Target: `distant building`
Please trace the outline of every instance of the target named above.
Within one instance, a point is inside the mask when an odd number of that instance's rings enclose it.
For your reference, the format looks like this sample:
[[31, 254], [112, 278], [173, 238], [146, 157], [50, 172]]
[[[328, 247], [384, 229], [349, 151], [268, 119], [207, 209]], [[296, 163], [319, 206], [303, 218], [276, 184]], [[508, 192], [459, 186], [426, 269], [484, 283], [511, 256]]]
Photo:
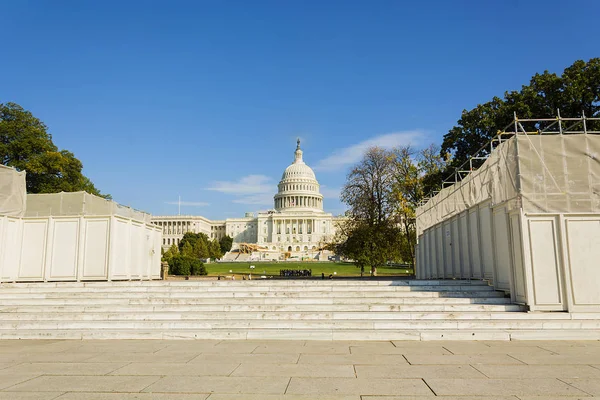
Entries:
[[317, 251], [321, 245], [335, 234], [335, 221], [339, 218], [323, 211], [323, 196], [319, 190], [320, 186], [312, 169], [304, 163], [299, 139], [293, 163], [286, 168], [278, 185], [278, 192], [274, 197], [274, 208], [265, 212], [247, 213], [244, 217], [215, 221], [199, 216], [153, 216], [152, 221], [163, 228], [163, 244], [165, 248], [178, 243], [186, 232], [204, 233], [211, 239], [219, 239], [227, 234], [234, 239], [234, 248], [241, 243], [255, 244], [271, 253], [289, 252], [297, 256]]

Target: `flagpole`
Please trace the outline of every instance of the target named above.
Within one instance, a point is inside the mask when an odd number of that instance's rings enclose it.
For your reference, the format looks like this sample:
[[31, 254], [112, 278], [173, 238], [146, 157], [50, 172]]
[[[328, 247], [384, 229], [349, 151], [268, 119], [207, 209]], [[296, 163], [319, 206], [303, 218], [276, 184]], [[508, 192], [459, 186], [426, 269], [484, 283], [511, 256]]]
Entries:
[[179, 194], [178, 207], [178, 214], [180, 217], [181, 213], [181, 197]]

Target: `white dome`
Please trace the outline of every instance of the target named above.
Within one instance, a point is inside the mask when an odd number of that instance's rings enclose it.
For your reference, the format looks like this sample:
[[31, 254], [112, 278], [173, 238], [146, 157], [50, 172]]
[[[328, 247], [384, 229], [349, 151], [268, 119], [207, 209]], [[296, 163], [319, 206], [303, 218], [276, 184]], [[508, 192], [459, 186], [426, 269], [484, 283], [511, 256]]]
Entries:
[[282, 176], [282, 180], [294, 180], [302, 178], [316, 181], [316, 177], [315, 174], [311, 168], [303, 162], [299, 163], [294, 163], [287, 167], [284, 172]]
[[297, 210], [300, 208], [322, 211], [323, 206], [322, 201], [323, 196], [319, 193], [319, 185], [314, 172], [309, 166], [305, 164], [302, 158], [303, 153], [300, 147], [300, 140], [298, 139], [294, 162], [285, 169], [278, 187], [278, 192], [275, 196], [275, 209], [280, 210], [284, 209]]

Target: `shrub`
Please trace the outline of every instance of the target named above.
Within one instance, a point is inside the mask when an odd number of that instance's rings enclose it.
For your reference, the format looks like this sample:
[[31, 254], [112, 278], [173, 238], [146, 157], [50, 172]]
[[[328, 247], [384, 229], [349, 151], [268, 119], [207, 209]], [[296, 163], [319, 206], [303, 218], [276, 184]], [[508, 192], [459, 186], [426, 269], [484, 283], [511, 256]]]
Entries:
[[171, 274], [176, 275], [206, 275], [207, 273], [203, 263], [198, 259], [193, 257], [181, 255], [175, 255], [169, 262], [169, 270]]

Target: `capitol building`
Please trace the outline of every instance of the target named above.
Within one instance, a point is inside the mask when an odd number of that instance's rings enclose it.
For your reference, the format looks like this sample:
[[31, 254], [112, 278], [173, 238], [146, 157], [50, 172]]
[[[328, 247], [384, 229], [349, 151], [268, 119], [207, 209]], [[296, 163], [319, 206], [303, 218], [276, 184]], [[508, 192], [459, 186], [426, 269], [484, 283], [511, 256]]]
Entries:
[[336, 222], [343, 217], [335, 217], [323, 210], [323, 196], [320, 192], [320, 187], [313, 170], [303, 161], [303, 153], [298, 140], [293, 163], [286, 168], [278, 185], [278, 192], [274, 196], [273, 209], [256, 213], [246, 213], [245, 217], [220, 220], [210, 220], [201, 216], [154, 216], [151, 221], [163, 228], [163, 245], [165, 249], [179, 242], [185, 232], [204, 233], [211, 239], [219, 239], [227, 235], [233, 238], [233, 250], [250, 248], [261, 259], [280, 259], [286, 253], [298, 258], [312, 258], [323, 257], [321, 246], [335, 234]]

